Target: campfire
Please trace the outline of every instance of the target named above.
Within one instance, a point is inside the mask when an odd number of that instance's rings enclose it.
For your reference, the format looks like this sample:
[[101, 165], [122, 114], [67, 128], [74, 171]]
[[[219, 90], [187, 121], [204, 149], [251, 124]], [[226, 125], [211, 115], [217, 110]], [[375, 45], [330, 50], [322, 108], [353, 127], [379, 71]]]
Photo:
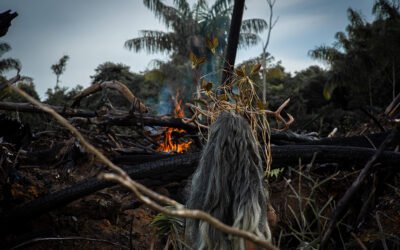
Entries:
[[[192, 140], [182, 141], [178, 139], [180, 139], [182, 134], [186, 133], [186, 130], [182, 129], [172, 128], [167, 128], [164, 133], [162, 141], [159, 144], [159, 148], [158, 146], [157, 151], [163, 152], [176, 153], [183, 153], [188, 150], [189, 146], [192, 144]], [[183, 101], [179, 99], [179, 93], [178, 91], [174, 99], [174, 109], [173, 116], [177, 118], [183, 118], [185, 117], [184, 112], [181, 105]]]

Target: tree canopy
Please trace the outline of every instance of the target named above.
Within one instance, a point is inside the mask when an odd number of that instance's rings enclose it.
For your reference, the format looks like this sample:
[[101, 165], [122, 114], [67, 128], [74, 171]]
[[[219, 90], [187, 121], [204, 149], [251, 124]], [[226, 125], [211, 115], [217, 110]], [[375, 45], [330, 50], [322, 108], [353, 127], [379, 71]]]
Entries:
[[56, 76], [56, 86], [58, 86], [60, 81], [59, 79], [62, 74], [63, 74], [66, 69], [66, 65], [68, 60], [69, 60], [69, 56], [67, 55], [63, 55], [59, 60], [59, 61], [51, 66], [51, 69]]
[[[125, 42], [125, 47], [136, 52], [144, 50], [150, 53], [164, 52], [171, 53], [171, 58], [173, 63], [182, 64], [189, 61], [189, 55], [191, 52], [198, 57], [206, 57], [205, 68], [207, 73], [211, 73], [222, 68], [221, 58], [227, 43], [228, 32], [233, 8], [233, 0], [217, 0], [210, 6], [207, 1], [203, 0], [197, 1], [191, 8], [187, 0], [175, 0], [172, 6], [166, 5], [160, 0], [143, 0], [145, 6], [154, 12], [155, 16], [171, 30], [169, 32], [149, 30], [142, 30], [140, 37], [130, 39]], [[239, 45], [241, 47], [248, 47], [257, 44], [260, 40], [258, 34], [267, 28], [267, 24], [265, 20], [261, 19], [247, 19], [242, 22]], [[219, 41], [212, 52], [207, 48], [207, 44], [211, 41]]]
[[345, 87], [352, 93], [350, 106], [358, 106], [366, 104], [372, 106], [383, 107], [389, 103], [388, 96], [394, 98], [398, 91], [399, 74], [400, 66], [400, 47], [397, 45], [400, 40], [400, 20], [399, 1], [378, 0], [373, 7], [374, 20], [370, 23], [365, 20], [360, 13], [350, 8], [348, 12], [349, 23], [345, 32], [339, 32], [335, 34], [336, 42], [331, 46], [320, 46], [310, 52], [311, 56], [326, 62], [329, 66], [332, 74], [329, 80], [329, 84]]

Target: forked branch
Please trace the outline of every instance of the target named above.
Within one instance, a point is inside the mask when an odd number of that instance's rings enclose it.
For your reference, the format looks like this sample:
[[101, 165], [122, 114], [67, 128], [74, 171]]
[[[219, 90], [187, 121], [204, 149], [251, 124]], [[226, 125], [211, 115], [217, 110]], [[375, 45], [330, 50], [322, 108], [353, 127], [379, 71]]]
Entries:
[[[131, 179], [127, 173], [113, 163], [96, 148], [88, 142], [86, 140], [81, 133], [64, 118], [52, 109], [44, 105], [27, 94], [27, 93], [15, 86], [8, 84], [10, 88], [11, 88], [30, 102], [51, 115], [62, 125], [68, 129], [73, 135], [77, 137], [86, 150], [94, 155], [102, 162], [111, 169], [117, 173], [115, 174], [102, 174], [101, 177], [110, 180], [114, 180], [127, 187], [135, 194], [140, 201], [152, 208], [160, 212], [170, 215], [203, 220], [225, 233], [241, 237], [265, 248], [266, 249], [277, 249], [268, 241], [246, 231], [231, 227], [223, 223], [210, 215], [202, 211], [185, 209], [183, 205], [165, 196], [159, 194], [149, 189], [137, 182]], [[175, 208], [171, 210], [165, 208], [161, 204], [171, 205]]]

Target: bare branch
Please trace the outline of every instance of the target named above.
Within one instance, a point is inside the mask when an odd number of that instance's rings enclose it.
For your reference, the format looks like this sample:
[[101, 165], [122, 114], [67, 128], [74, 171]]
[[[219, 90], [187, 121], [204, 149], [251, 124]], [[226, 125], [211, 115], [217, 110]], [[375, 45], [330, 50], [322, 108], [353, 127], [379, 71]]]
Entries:
[[95, 83], [90, 86], [74, 97], [75, 101], [72, 105], [72, 107], [79, 105], [80, 100], [85, 97], [101, 90], [104, 88], [115, 89], [129, 101], [134, 109], [140, 111], [138, 112], [144, 113], [148, 112], [148, 108], [132, 93], [126, 85], [119, 81], [114, 80], [112, 81], [107, 81], [99, 83]]
[[53, 237], [37, 238], [31, 239], [27, 241], [21, 243], [11, 248], [14, 249], [12, 250], [21, 248], [36, 242], [49, 241], [62, 241], [71, 240], [76, 241], [80, 240], [87, 241], [100, 242], [112, 245], [119, 248], [124, 249], [130, 249], [125, 246], [112, 242], [107, 240], [101, 239], [92, 238], [75, 236], [70, 236], [72, 237]]
[[[17, 87], [12, 85], [8, 86], [25, 98], [30, 102], [51, 115], [62, 125], [68, 129], [73, 135], [77, 137], [81, 144], [85, 147], [87, 151], [93, 154], [102, 162], [118, 174], [104, 174], [100, 176], [103, 178], [116, 181], [130, 189], [143, 203], [156, 210], [170, 215], [191, 218], [200, 219], [208, 222], [209, 224], [226, 233], [241, 237], [251, 241], [267, 249], [277, 249], [268, 241], [243, 230], [231, 227], [221, 222], [207, 213], [197, 210], [193, 210], [185, 209], [183, 205], [165, 196], [159, 194], [132, 180], [127, 173], [113, 163], [96, 148], [88, 142], [86, 140], [81, 133], [64, 118], [52, 109], [42, 104]], [[154, 201], [174, 206], [176, 210], [169, 210]]]
[[265, 104], [266, 102], [266, 84], [267, 86], [266, 79], [266, 67], [267, 53], [267, 49], [269, 44], [272, 31], [273, 28], [276, 24], [278, 20], [278, 18], [276, 18], [273, 22], [273, 8], [275, 4], [276, 0], [266, 0], [269, 7], [270, 13], [269, 18], [269, 22], [267, 34], [267, 38], [265, 43], [263, 46], [262, 58], [263, 74], [263, 95], [262, 99]]
[[362, 170], [355, 181], [352, 184], [352, 185], [346, 192], [337, 204], [336, 208], [330, 221], [325, 231], [321, 240], [320, 247], [321, 249], [325, 249], [332, 234], [334, 229], [336, 226], [338, 221], [342, 218], [344, 214], [347, 210], [350, 204], [354, 197], [360, 189], [361, 185], [372, 170], [374, 165], [384, 152], [386, 148], [391, 141], [396, 137], [399, 132], [400, 128], [396, 126], [392, 131], [386, 138], [384, 141], [375, 152], [375, 154], [371, 157]]
[[135, 186], [135, 182], [131, 179], [125, 179], [115, 174], [104, 174], [103, 177], [108, 180], [112, 180], [118, 182], [122, 184], [131, 190], [137, 197], [140, 200], [150, 207], [165, 214], [172, 216], [176, 216], [188, 218], [204, 220], [216, 228], [226, 233], [233, 235], [238, 236], [251, 241], [267, 249], [278, 249], [267, 241], [261, 238], [256, 236], [252, 233], [228, 226], [210, 215], [200, 210], [192, 210], [184, 208], [180, 208], [175, 210], [171, 210], [165, 207], [163, 207], [152, 201], [146, 197], [141, 195]]

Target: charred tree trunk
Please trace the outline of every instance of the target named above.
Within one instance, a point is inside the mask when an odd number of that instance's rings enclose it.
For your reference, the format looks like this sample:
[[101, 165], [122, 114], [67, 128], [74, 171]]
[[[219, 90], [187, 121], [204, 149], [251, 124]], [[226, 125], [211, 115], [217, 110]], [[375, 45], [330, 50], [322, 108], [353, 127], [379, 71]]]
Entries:
[[234, 67], [237, 49], [239, 41], [240, 32], [243, 13], [245, 0], [235, 0], [232, 16], [227, 46], [223, 73], [222, 78], [222, 84], [226, 84], [229, 80], [232, 74]]

